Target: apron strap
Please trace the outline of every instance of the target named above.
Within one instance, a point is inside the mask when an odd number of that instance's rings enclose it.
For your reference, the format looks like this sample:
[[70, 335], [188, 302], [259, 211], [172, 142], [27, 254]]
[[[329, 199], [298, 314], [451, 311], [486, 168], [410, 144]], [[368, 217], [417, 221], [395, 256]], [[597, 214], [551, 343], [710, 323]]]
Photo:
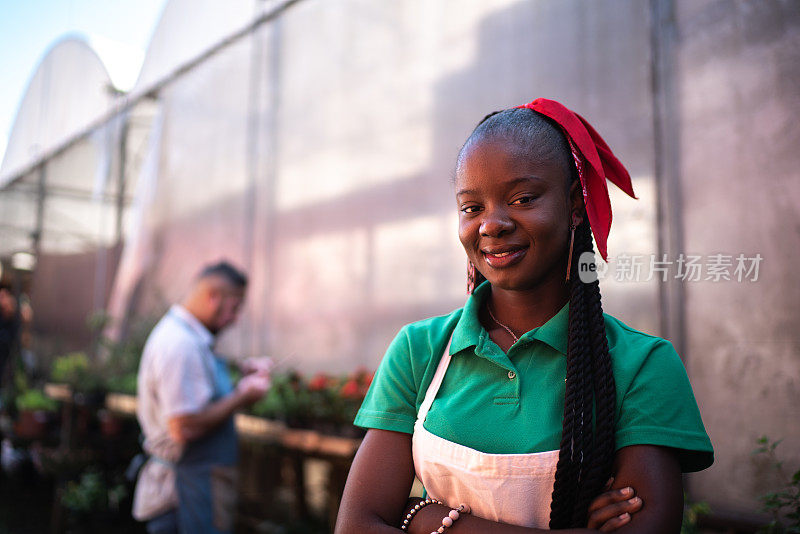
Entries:
[[175, 467], [175, 462], [170, 461], [157, 455], [149, 454], [148, 457], [152, 460], [157, 463], [159, 463], [168, 467], [173, 468]]
[[418, 414], [418, 421], [424, 422], [434, 399], [440, 387], [451, 359], [450, 348], [452, 337], [450, 337], [448, 341], [441, 359], [434, 375], [431, 383], [426, 391], [426, 395], [420, 408]]
[[221, 360], [216, 355], [213, 350], [199, 339], [197, 334], [185, 320], [179, 314], [171, 313], [172, 317], [188, 332], [195, 341], [197, 346], [201, 353], [202, 362], [209, 380], [213, 388], [212, 402], [229, 393], [232, 388], [228, 387], [221, 387], [217, 378], [217, 361]]

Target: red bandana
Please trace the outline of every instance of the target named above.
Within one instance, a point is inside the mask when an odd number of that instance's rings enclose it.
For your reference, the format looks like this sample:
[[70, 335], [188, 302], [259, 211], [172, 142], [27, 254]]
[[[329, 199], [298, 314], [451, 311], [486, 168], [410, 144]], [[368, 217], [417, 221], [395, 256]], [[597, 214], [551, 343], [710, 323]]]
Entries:
[[587, 121], [558, 102], [542, 98], [538, 98], [530, 103], [517, 107], [530, 109], [548, 117], [557, 123], [565, 134], [570, 146], [582, 187], [583, 196], [589, 221], [600, 255], [607, 262], [607, 240], [612, 220], [612, 213], [608, 190], [605, 180], [609, 180], [633, 198], [637, 198], [634, 194], [629, 173], [614, 155], [606, 143]]

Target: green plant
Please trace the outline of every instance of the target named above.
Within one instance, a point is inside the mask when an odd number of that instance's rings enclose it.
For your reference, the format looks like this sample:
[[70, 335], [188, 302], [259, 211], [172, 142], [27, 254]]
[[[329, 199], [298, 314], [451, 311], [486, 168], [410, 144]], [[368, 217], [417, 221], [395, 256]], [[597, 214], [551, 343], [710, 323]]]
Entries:
[[88, 356], [82, 352], [73, 352], [56, 358], [53, 362], [51, 370], [51, 377], [54, 381], [68, 384], [76, 381], [80, 375], [88, 370], [89, 364]]
[[324, 431], [345, 431], [353, 429], [352, 422], [371, 382], [372, 374], [363, 369], [359, 369], [349, 375], [335, 376], [319, 373], [307, 381], [297, 370], [272, 375], [272, 386], [267, 395], [253, 406], [252, 411], [255, 415], [275, 419], [284, 420], [291, 426], [311, 426]]
[[128, 495], [128, 491], [123, 482], [116, 476], [108, 483], [106, 477], [95, 467], [89, 467], [77, 480], [68, 482], [61, 496], [61, 503], [70, 513], [78, 515], [92, 513], [105, 510], [119, 511], [122, 503]]
[[91, 325], [97, 330], [99, 339], [98, 344], [104, 382], [108, 390], [121, 393], [136, 394], [136, 377], [140, 360], [146, 341], [156, 322], [155, 317], [146, 317], [134, 321], [121, 339], [116, 341], [102, 335], [102, 330], [110, 324], [111, 320], [107, 315], [95, 314], [90, 320]]
[[761, 529], [760, 532], [771, 534], [783, 533], [800, 534], [800, 468], [789, 477], [784, 468], [784, 462], [778, 459], [775, 450], [782, 440], [772, 441], [765, 435], [758, 439], [758, 447], [753, 451], [753, 455], [766, 458], [769, 462], [778, 476], [782, 487], [777, 491], [768, 493], [761, 497], [763, 505], [763, 510], [772, 516], [772, 521]]
[[127, 394], [131, 395], [135, 395], [137, 390], [137, 376], [136, 371], [132, 373], [127, 373], [120, 376], [111, 376], [106, 379], [106, 384], [108, 391]]
[[70, 385], [75, 392], [93, 392], [101, 389], [103, 381], [97, 369], [93, 368], [86, 353], [82, 352], [73, 352], [55, 359], [52, 366], [51, 375], [52, 380]]
[[283, 420], [293, 426], [306, 425], [315, 419], [326, 416], [331, 407], [329, 399], [323, 396], [319, 390], [310, 388], [308, 383], [297, 370], [284, 373], [272, 374], [272, 387], [265, 396], [253, 406], [253, 413], [260, 416], [275, 419]]
[[278, 378], [273, 385], [282, 402], [283, 417], [291, 426], [306, 427], [313, 417], [313, 406], [312, 399], [301, 374], [296, 371], [292, 371]]
[[684, 511], [681, 529], [681, 534], [696, 534], [699, 532], [697, 523], [700, 516], [711, 514], [711, 507], [706, 502], [694, 502], [690, 500], [686, 494], [684, 494]]
[[41, 390], [35, 389], [28, 389], [16, 397], [16, 406], [19, 411], [43, 411], [56, 412], [58, 405], [54, 400], [46, 396]]
[[105, 310], [98, 310], [89, 315], [86, 320], [86, 325], [92, 334], [100, 338], [105, 328], [111, 324], [112, 320], [111, 316]]
[[101, 473], [93, 468], [83, 473], [78, 481], [72, 481], [68, 483], [61, 497], [61, 502], [64, 507], [74, 512], [88, 512], [100, 509], [106, 509], [108, 505], [108, 499], [107, 488]]

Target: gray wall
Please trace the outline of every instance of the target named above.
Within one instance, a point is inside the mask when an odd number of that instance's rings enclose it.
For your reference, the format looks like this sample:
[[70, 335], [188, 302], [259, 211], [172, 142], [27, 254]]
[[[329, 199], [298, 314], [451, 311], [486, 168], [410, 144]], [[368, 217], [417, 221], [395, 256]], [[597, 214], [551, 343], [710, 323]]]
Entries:
[[757, 282], [693, 282], [685, 284], [686, 359], [693, 386], [716, 451], [715, 466], [691, 478], [693, 493], [715, 506], [757, 510], [757, 496], [777, 487], [777, 478], [767, 465], [751, 457], [757, 438], [763, 434], [785, 441], [776, 449], [789, 470], [800, 464], [800, 285], [795, 274], [800, 261], [800, 149], [800, 2], [791, 1], [691, 1], [676, 2], [675, 81], [675, 110], [679, 127], [677, 153], [682, 204], [676, 207], [682, 218], [686, 252], [699, 255], [725, 254], [763, 257]]

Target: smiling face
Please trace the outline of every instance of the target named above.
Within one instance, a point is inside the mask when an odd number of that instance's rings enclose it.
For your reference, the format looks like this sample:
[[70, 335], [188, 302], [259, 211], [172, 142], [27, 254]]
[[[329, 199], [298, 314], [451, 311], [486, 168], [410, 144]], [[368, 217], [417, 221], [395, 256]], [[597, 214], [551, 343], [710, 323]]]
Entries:
[[503, 134], [486, 133], [469, 141], [460, 155], [456, 172], [456, 195], [459, 211], [459, 237], [471, 262], [490, 282], [494, 288], [506, 290], [532, 290], [547, 284], [564, 284], [571, 213], [575, 213], [575, 194], [577, 182], [570, 187], [564, 165], [553, 158], [540, 159], [532, 156], [518, 142]]

